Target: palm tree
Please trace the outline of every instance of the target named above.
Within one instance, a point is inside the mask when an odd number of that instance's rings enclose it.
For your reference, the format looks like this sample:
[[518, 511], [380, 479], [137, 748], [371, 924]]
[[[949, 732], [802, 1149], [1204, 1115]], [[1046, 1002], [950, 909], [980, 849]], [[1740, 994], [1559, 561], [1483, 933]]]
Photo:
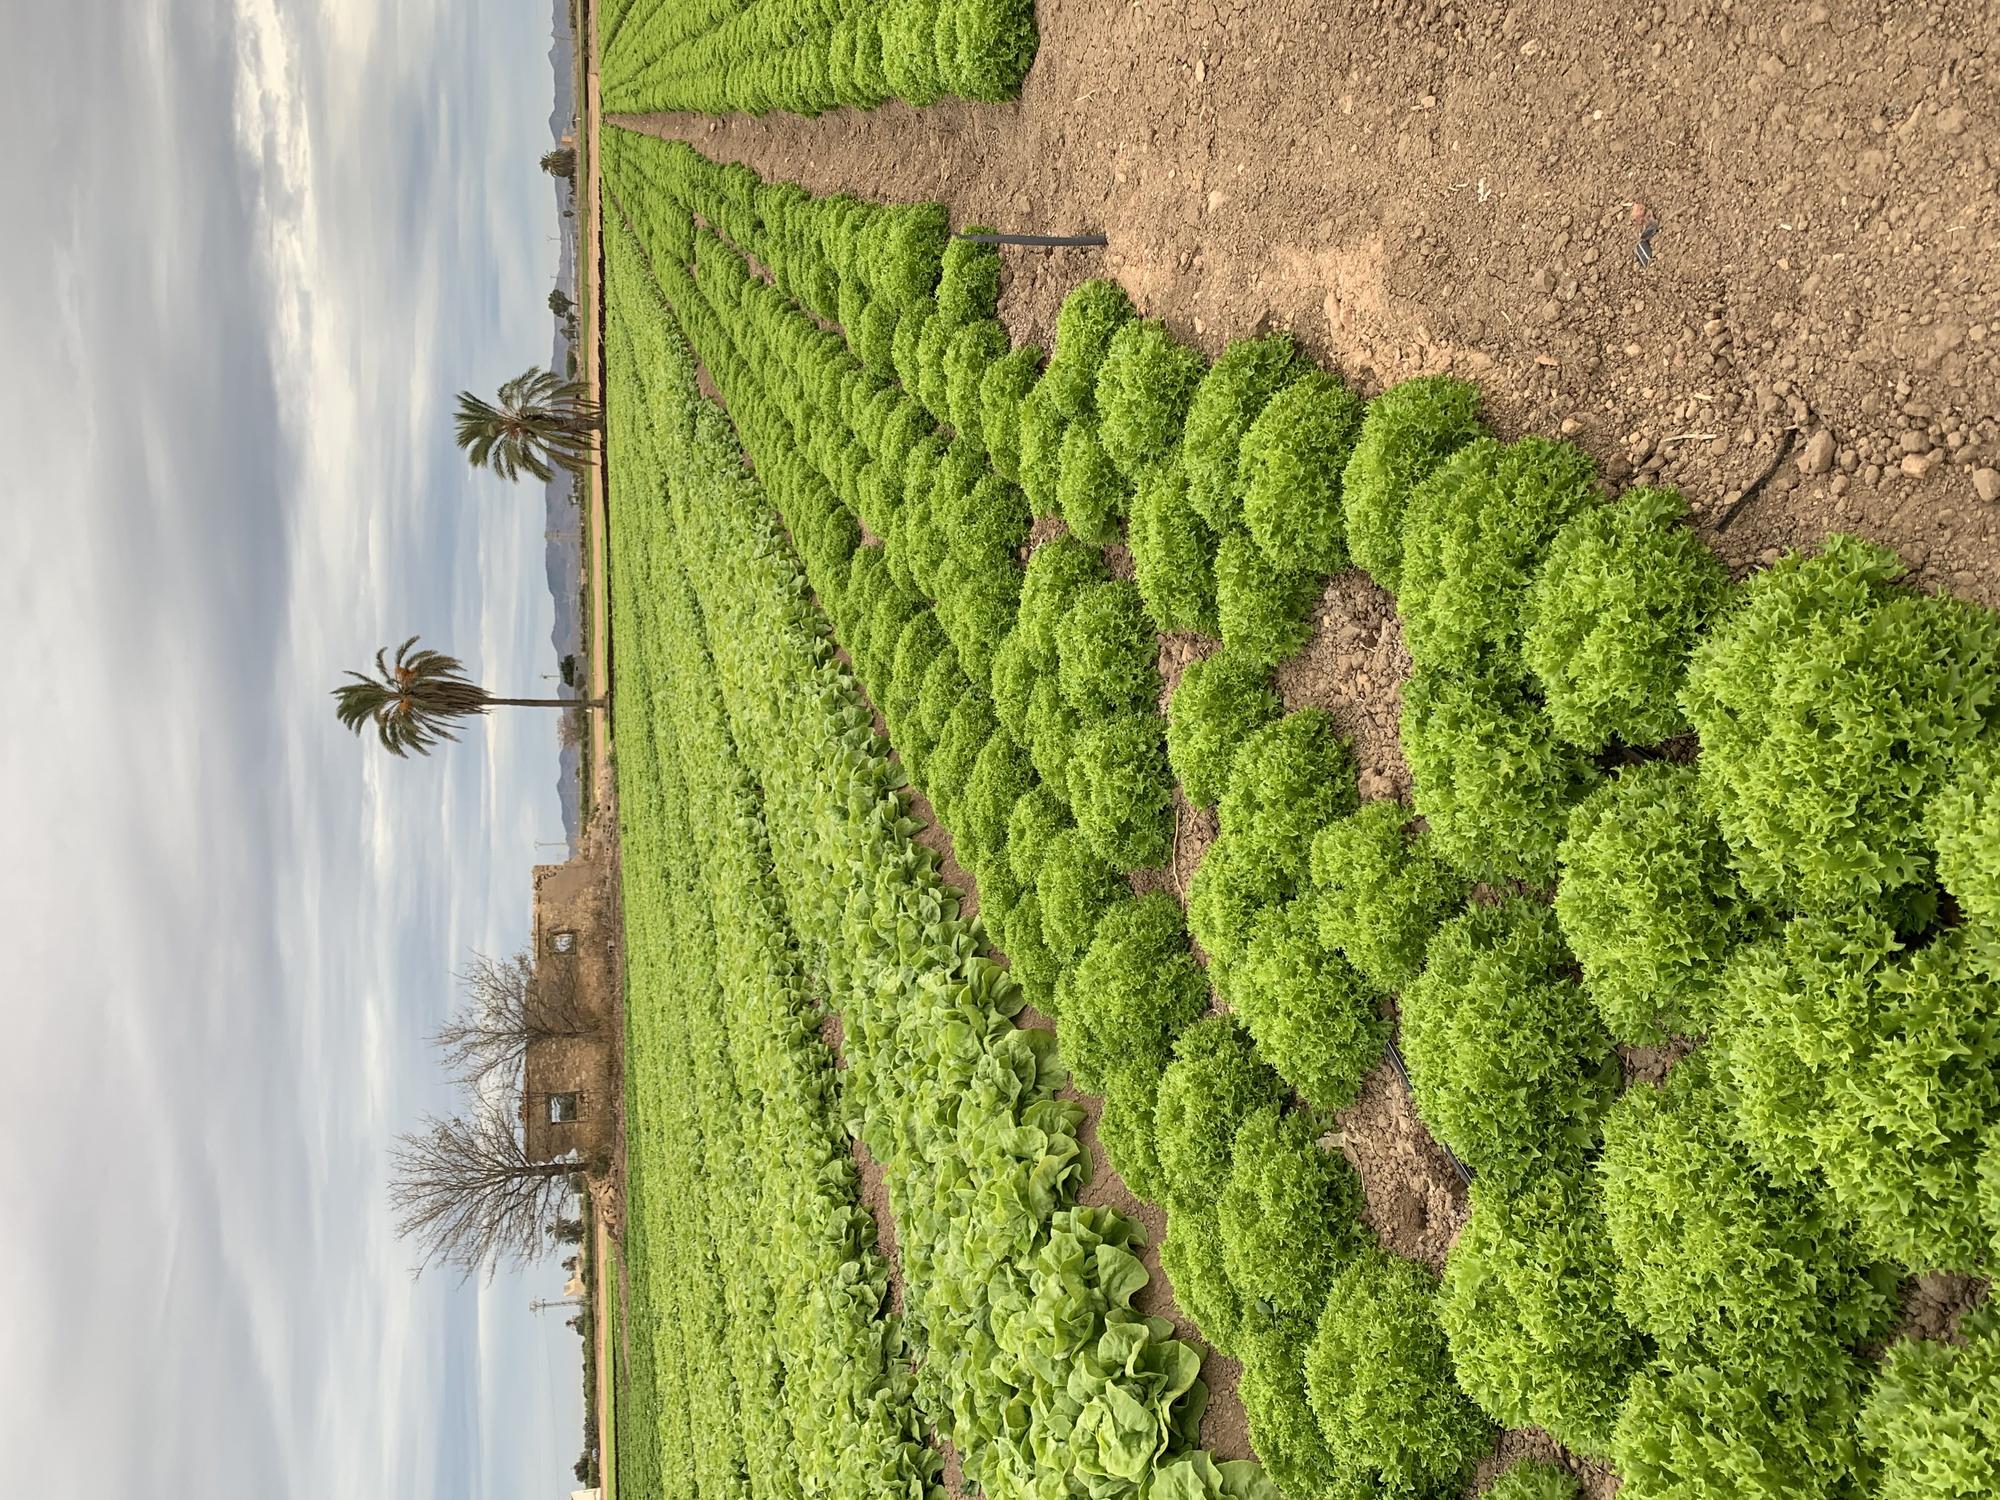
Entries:
[[544, 153], [539, 160], [540, 168], [551, 175], [573, 180], [576, 166], [576, 154], [573, 147], [562, 146]]
[[552, 476], [552, 463], [579, 475], [587, 468], [595, 449], [594, 434], [601, 424], [601, 414], [583, 382], [560, 377], [550, 370], [532, 368], [500, 387], [496, 405], [461, 390], [456, 415], [456, 441], [475, 467], [491, 466], [501, 477], [513, 480], [523, 471], [546, 483]]
[[547, 707], [568, 710], [604, 708], [608, 700], [572, 698], [540, 699], [495, 697], [467, 677], [458, 659], [430, 649], [413, 650], [419, 638], [412, 636], [398, 648], [392, 666], [384, 649], [376, 653], [377, 678], [349, 670], [350, 681], [333, 689], [339, 721], [358, 735], [372, 721], [384, 747], [400, 758], [413, 750], [426, 756], [440, 740], [457, 741], [452, 721], [503, 706]]

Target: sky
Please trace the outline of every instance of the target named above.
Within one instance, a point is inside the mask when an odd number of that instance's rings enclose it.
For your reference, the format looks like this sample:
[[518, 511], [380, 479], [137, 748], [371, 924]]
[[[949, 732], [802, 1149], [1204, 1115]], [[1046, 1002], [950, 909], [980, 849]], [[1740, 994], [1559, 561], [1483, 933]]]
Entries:
[[553, 669], [540, 492], [471, 473], [449, 440], [450, 401], [546, 357], [558, 242], [550, 182], [535, 165], [548, 143], [550, 5], [436, 0], [79, 0], [8, 6], [0, 105], [13, 145], [1, 159], [0, 394], [14, 436], [0, 545], [0, 1015], [0, 1085], [13, 1148], [0, 1156], [0, 1282], [10, 1293], [0, 1387], [0, 1493], [242, 1500], [566, 1495], [582, 1438], [579, 1345], [558, 1314], [530, 1314], [530, 1297], [561, 1294], [557, 1265], [466, 1285], [447, 1272], [414, 1279], [385, 1204], [388, 1145], [451, 1098], [423, 1039], [454, 1002], [451, 975], [471, 950], [509, 953], [527, 938], [531, 865], [560, 834], [554, 727], [538, 714], [490, 718], [432, 760], [397, 761], [336, 725], [327, 695], [342, 670], [413, 633], [460, 656], [494, 691], [537, 691]]

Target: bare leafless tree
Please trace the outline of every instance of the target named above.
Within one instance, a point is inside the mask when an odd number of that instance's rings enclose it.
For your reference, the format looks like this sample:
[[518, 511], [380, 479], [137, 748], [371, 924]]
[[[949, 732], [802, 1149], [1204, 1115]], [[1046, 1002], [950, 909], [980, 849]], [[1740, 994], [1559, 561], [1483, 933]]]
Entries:
[[502, 1264], [522, 1264], [541, 1257], [549, 1220], [562, 1217], [574, 1193], [573, 1178], [586, 1163], [575, 1161], [539, 1162], [528, 1159], [520, 1125], [503, 1103], [478, 1103], [470, 1115], [427, 1118], [423, 1130], [401, 1136], [392, 1153], [393, 1171], [389, 1194], [399, 1236], [414, 1241], [421, 1254], [418, 1272], [437, 1264], [456, 1267], [467, 1277], [482, 1271], [489, 1275]]
[[602, 1026], [582, 1000], [573, 957], [560, 957], [538, 965], [530, 952], [525, 950], [498, 962], [476, 952], [467, 968], [456, 976], [466, 992], [466, 1002], [431, 1038], [451, 1074], [476, 1094], [492, 1086], [517, 1087], [527, 1048], [534, 1041], [596, 1034]]

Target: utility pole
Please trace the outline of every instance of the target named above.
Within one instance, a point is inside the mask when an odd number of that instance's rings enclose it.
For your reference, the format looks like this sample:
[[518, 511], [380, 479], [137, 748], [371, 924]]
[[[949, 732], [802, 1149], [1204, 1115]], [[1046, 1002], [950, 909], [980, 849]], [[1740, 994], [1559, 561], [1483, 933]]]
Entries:
[[573, 1307], [581, 1309], [587, 1305], [582, 1298], [567, 1298], [565, 1299], [536, 1299], [529, 1303], [530, 1310], [538, 1314], [547, 1308], [556, 1307]]

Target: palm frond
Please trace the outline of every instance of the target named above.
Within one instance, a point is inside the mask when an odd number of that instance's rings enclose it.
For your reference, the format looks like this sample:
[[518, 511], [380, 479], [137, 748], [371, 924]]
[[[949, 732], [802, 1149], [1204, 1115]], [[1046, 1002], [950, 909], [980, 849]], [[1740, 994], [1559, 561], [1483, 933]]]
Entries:
[[358, 735], [372, 723], [382, 746], [401, 758], [413, 751], [425, 755], [440, 742], [458, 740], [452, 724], [461, 717], [486, 713], [490, 695], [468, 677], [459, 659], [434, 649], [416, 649], [419, 638], [413, 635], [398, 647], [391, 663], [385, 647], [375, 654], [376, 678], [350, 670], [345, 674], [352, 680], [333, 688], [338, 722]]
[[584, 382], [561, 378], [551, 371], [532, 367], [500, 386], [496, 405], [468, 392], [459, 392], [455, 420], [455, 440], [474, 467], [487, 467], [510, 481], [526, 473], [545, 483], [552, 477], [554, 466], [580, 473], [595, 456], [594, 432], [601, 427], [602, 415]]

